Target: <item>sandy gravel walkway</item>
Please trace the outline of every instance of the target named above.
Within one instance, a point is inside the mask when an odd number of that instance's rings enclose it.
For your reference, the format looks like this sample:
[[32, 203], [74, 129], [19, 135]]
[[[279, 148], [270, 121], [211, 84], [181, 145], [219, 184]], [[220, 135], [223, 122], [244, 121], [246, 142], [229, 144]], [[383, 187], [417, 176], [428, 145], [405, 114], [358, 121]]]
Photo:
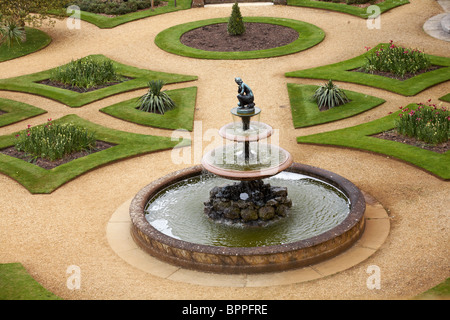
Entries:
[[[295, 161], [331, 170], [349, 179], [384, 205], [391, 216], [391, 232], [383, 247], [366, 261], [344, 272], [312, 282], [265, 288], [237, 288], [205, 287], [166, 280], [150, 275], [131, 266], [116, 255], [108, 245], [105, 232], [106, 224], [117, 207], [132, 197], [144, 186], [163, 175], [190, 165], [172, 165], [170, 151], [151, 154], [123, 161], [92, 171], [65, 185], [50, 195], [33, 195], [7, 176], [0, 175], [0, 263], [21, 262], [32, 276], [49, 290], [65, 299], [365, 299], [407, 298], [416, 295], [441, 282], [450, 275], [449, 246], [449, 207], [450, 189], [448, 183], [410, 165], [379, 155], [330, 147], [297, 145], [295, 137], [351, 126], [379, 118], [403, 105], [438, 98], [449, 92], [449, 83], [440, 84], [413, 97], [404, 97], [385, 91], [357, 85], [340, 83], [342, 87], [380, 97], [388, 101], [375, 109], [349, 119], [305, 129], [293, 130], [286, 83], [318, 84], [323, 81], [284, 78], [285, 72], [328, 64], [348, 59], [364, 52], [364, 47], [392, 40], [401, 45], [423, 49], [430, 54], [450, 57], [450, 43], [435, 39], [423, 32], [422, 27], [427, 19], [442, 11], [435, 0], [411, 0], [411, 4], [403, 6], [382, 15], [380, 30], [368, 30], [365, 20], [348, 15], [314, 9], [279, 6], [240, 8], [243, 16], [269, 16], [296, 19], [315, 24], [327, 32], [325, 41], [309, 50], [284, 57], [249, 61], [208, 61], [181, 57], [165, 53], [155, 46], [153, 39], [160, 31], [178, 24], [208, 18], [229, 16], [231, 8], [200, 8], [157, 16], [126, 24], [106, 31], [82, 21], [82, 30], [68, 30], [64, 21], [58, 22], [54, 28], [43, 27], [53, 38], [51, 45], [40, 52], [0, 64], [0, 78], [6, 78], [41, 71], [90, 54], [103, 54], [117, 61], [138, 67], [161, 71], [197, 75], [200, 79], [194, 83], [173, 85], [169, 88], [198, 85], [196, 120], [201, 121], [203, 130], [218, 129], [232, 119], [228, 111], [236, 104], [234, 77], [240, 76], [254, 89], [257, 105], [263, 109], [261, 120], [280, 130], [280, 145], [292, 153]], [[28, 124], [34, 125], [69, 114], [75, 113], [96, 123], [124, 131], [170, 136], [170, 131], [153, 129], [124, 122], [98, 112], [100, 108], [141, 94], [142, 90], [112, 97], [73, 110], [59, 103], [32, 95], [1, 91], [0, 97], [17, 100], [48, 110], [47, 114], [0, 129], [1, 136], [22, 129]], [[66, 287], [67, 267], [74, 264], [81, 268], [81, 289], [72, 291]], [[369, 290], [366, 285], [368, 265], [378, 265], [381, 271], [381, 290]], [[203, 142], [204, 149], [210, 142]]]

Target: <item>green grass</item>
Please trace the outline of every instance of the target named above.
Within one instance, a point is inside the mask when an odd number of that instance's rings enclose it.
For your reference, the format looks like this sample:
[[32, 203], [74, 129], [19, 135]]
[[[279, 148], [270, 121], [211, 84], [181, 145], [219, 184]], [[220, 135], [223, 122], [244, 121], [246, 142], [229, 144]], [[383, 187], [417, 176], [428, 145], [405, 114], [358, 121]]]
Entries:
[[142, 125], [166, 129], [185, 129], [191, 132], [193, 128], [194, 113], [197, 90], [197, 87], [190, 87], [166, 91], [168, 94], [176, 104], [176, 106], [173, 110], [167, 111], [164, 115], [146, 112], [136, 109], [139, 98], [135, 98], [125, 101], [100, 109], [100, 111], [117, 118]]
[[433, 299], [431, 300], [438, 299], [449, 299], [450, 297], [450, 278], [447, 278], [445, 281], [430, 289], [419, 295], [414, 298], [417, 299]]
[[446, 95], [443, 95], [445, 96], [439, 98], [439, 100], [443, 101], [448, 102], [450, 103], [450, 93]]
[[32, 277], [20, 263], [9, 263], [5, 264], [0, 264], [0, 300], [63, 300], [47, 290]]
[[[162, 79], [166, 84], [196, 80], [197, 76], [191, 76], [167, 73], [141, 69], [116, 62], [111, 60], [116, 68], [116, 72], [122, 76], [133, 78], [132, 80], [127, 81], [114, 85], [93, 91], [81, 93], [38, 83], [38, 82], [49, 79], [52, 73], [56, 68], [28, 75], [5, 79], [0, 79], [0, 90], [16, 91], [34, 94], [52, 99], [60, 102], [70, 107], [80, 107], [98, 100], [117, 94], [142, 88], [147, 88], [149, 80], [156, 79]], [[109, 59], [102, 55], [91, 55], [92, 59], [104, 60]]]
[[166, 13], [182, 10], [190, 9], [191, 7], [192, 0], [177, 0], [177, 7], [174, 6], [174, 0], [168, 0], [168, 5], [156, 8], [153, 10], [150, 9], [126, 14], [114, 17], [108, 17], [98, 14], [82, 11], [81, 10], [81, 14], [80, 19], [93, 24], [102, 29], [107, 28], [113, 28], [120, 25], [133, 21]]
[[[450, 172], [448, 169], [450, 166], [450, 151], [442, 154], [417, 147], [397, 142], [376, 138], [370, 136], [395, 128], [395, 121], [401, 111], [397, 111], [391, 115], [366, 123], [352, 127], [311, 135], [298, 137], [296, 142], [301, 143], [335, 146], [353, 148], [372, 152], [394, 157], [395, 158], [407, 162], [425, 170], [445, 180], [450, 179]], [[417, 106], [412, 104], [407, 107], [414, 110]]]
[[263, 17], [244, 17], [244, 22], [255, 22], [273, 24], [279, 25], [291, 28], [299, 32], [299, 38], [293, 42], [287, 45], [275, 48], [260, 50], [236, 52], [225, 52], [201, 50], [183, 45], [180, 41], [181, 36], [185, 33], [189, 31], [203, 26], [220, 23], [227, 23], [229, 18], [218, 18], [191, 22], [175, 26], [167, 29], [161, 32], [156, 36], [155, 41], [156, 45], [162, 49], [173, 54], [195, 58], [206, 59], [231, 60], [267, 58], [286, 55], [305, 50], [319, 43], [324, 39], [325, 35], [323, 30], [311, 24], [291, 19]]
[[0, 98], [0, 110], [8, 113], [0, 115], [0, 127], [6, 126], [29, 118], [43, 114], [48, 113], [45, 110], [20, 102], [2, 98]]
[[434, 85], [450, 80], [450, 58], [429, 55], [425, 55], [431, 60], [432, 65], [444, 66], [442, 68], [417, 75], [407, 80], [402, 81], [382, 76], [358, 72], [354, 72], [349, 70], [357, 69], [363, 66], [365, 62], [365, 56], [388, 44], [379, 44], [376, 47], [361, 55], [351, 59], [333, 64], [314, 68], [285, 73], [286, 77], [321, 79], [328, 80], [330, 79], [338, 81], [349, 82], [379, 88], [406, 96], [412, 96]]
[[[120, 160], [135, 156], [157, 151], [170, 149], [176, 147], [187, 146], [191, 141], [183, 141], [179, 140], [173, 141], [168, 137], [162, 137], [124, 132], [103, 127], [83, 119], [75, 115], [68, 115], [53, 122], [58, 123], [66, 123], [71, 122], [80, 127], [84, 127], [90, 131], [95, 132], [95, 137], [99, 140], [115, 144], [117, 145], [110, 148], [66, 163], [50, 170], [44, 169], [26, 161], [2, 154], [0, 154], [0, 172], [17, 181], [33, 194], [42, 193], [50, 193], [62, 185], [91, 170], [114, 161]], [[0, 150], [14, 145], [14, 141], [16, 133], [0, 137]]]
[[51, 37], [44, 32], [37, 29], [30, 28], [26, 28], [27, 41], [24, 43], [20, 43], [14, 42], [13, 46], [9, 48], [6, 43], [0, 45], [0, 62], [9, 60], [24, 56], [28, 54], [32, 53], [44, 48], [50, 44], [52, 40]]
[[297, 128], [307, 127], [339, 120], [350, 117], [376, 107], [385, 102], [385, 100], [379, 98], [348, 90], [344, 90], [345, 93], [350, 100], [348, 103], [330, 109], [325, 111], [320, 111], [315, 100], [311, 98], [318, 87], [314, 85], [302, 85], [289, 83], [287, 84], [294, 127]]
[[[335, 11], [352, 15], [363, 18], [367, 18], [373, 14], [372, 11], [368, 13], [366, 8], [361, 8], [349, 5], [338, 3], [329, 2], [325, 2], [310, 0], [287, 0], [287, 5], [291, 6], [295, 6], [316, 8]], [[410, 3], [408, 0], [386, 0], [383, 2], [376, 5], [380, 8], [380, 13], [383, 13], [389, 10], [402, 5]]]

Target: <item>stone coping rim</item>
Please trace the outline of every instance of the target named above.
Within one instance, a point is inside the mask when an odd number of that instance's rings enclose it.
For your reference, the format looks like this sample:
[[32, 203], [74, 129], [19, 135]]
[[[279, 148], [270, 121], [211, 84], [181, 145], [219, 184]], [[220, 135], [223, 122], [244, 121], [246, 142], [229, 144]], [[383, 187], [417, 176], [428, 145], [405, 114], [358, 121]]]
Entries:
[[192, 243], [170, 237], [162, 233], [149, 224], [145, 217], [145, 207], [149, 200], [161, 190], [168, 185], [202, 174], [204, 168], [199, 165], [178, 171], [161, 178], [141, 189], [133, 199], [130, 205], [130, 217], [133, 225], [148, 236], [153, 239], [168, 246], [193, 252], [199, 252], [204, 254], [221, 255], [244, 255], [248, 256], [257, 255], [268, 255], [276, 253], [284, 253], [307, 248], [312, 247], [325, 242], [345, 233], [357, 225], [364, 217], [366, 205], [362, 192], [350, 181], [336, 174], [323, 169], [297, 163], [293, 163], [286, 171], [302, 174], [320, 179], [335, 186], [349, 198], [350, 202], [350, 211], [348, 215], [341, 224], [322, 234], [311, 238], [285, 244], [276, 245], [261, 247], [219, 247]]

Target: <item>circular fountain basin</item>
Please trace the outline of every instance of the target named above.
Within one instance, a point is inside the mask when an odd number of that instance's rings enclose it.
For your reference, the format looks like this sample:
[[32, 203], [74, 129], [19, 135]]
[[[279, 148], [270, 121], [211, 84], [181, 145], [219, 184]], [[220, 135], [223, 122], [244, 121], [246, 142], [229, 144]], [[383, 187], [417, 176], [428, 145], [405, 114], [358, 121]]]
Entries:
[[249, 161], [246, 161], [244, 155], [244, 144], [232, 144], [219, 147], [212, 150], [204, 155], [201, 164], [206, 170], [219, 176], [229, 179], [242, 181], [247, 180], [263, 179], [274, 175], [286, 169], [292, 164], [293, 160], [291, 154], [282, 148], [274, 145], [257, 143], [256, 142], [250, 145], [251, 148]]
[[[365, 203], [363, 195], [357, 187], [346, 179], [328, 171], [300, 164], [294, 163], [284, 173], [266, 180], [279, 184], [285, 179], [289, 186], [290, 196], [294, 195], [293, 204], [294, 211], [286, 217], [263, 228], [243, 228], [238, 225], [225, 226], [209, 220], [202, 211], [203, 199], [209, 196], [210, 185], [203, 184], [212, 182], [223, 183], [220, 177], [208, 177], [203, 181], [204, 170], [201, 166], [196, 166], [170, 174], [150, 184], [141, 190], [132, 201], [130, 211], [133, 238], [138, 245], [150, 254], [166, 262], [194, 270], [224, 273], [253, 273], [281, 271], [313, 264], [335, 256], [348, 248], [359, 239], [364, 229], [364, 219]], [[320, 197], [328, 193], [326, 202], [320, 198], [312, 199], [321, 187], [327, 190]], [[311, 199], [317, 202], [313, 211], [303, 204]], [[309, 195], [304, 198], [302, 188], [308, 188], [308, 183], [313, 186]], [[180, 193], [183, 189], [187, 190], [186, 195], [194, 197], [190, 200]], [[177, 212], [159, 212], [171, 207]], [[298, 178], [299, 191], [294, 187]], [[173, 221], [166, 220], [172, 215]]]

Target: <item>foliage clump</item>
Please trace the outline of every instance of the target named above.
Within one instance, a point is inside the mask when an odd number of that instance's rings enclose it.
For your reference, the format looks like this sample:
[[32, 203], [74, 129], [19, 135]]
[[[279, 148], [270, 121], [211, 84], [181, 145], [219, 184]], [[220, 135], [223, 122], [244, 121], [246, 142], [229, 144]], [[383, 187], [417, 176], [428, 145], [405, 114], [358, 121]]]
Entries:
[[76, 152], [85, 151], [90, 151], [95, 148], [96, 140], [93, 133], [84, 128], [75, 125], [71, 123], [60, 124], [52, 122], [49, 118], [47, 124], [39, 126], [31, 127], [29, 124], [27, 129], [20, 132], [16, 135], [16, 139], [14, 145], [16, 150], [24, 153], [33, 160], [39, 158], [46, 159], [52, 161], [61, 159], [65, 156]]
[[367, 55], [366, 56], [366, 61], [362, 69], [363, 71], [368, 73], [381, 72], [387, 72], [403, 78], [407, 75], [414, 75], [420, 72], [426, 71], [431, 67], [431, 63], [429, 59], [422, 50], [406, 48], [395, 45], [391, 39], [389, 44]]
[[56, 68], [52, 73], [50, 79], [52, 81], [78, 88], [87, 89], [107, 84], [113, 82], [117, 82], [122, 80], [121, 76], [117, 74], [113, 63], [109, 60], [97, 60], [90, 57], [86, 57], [81, 59], [73, 61], [73, 59], [69, 64]]
[[428, 102], [428, 106], [422, 103], [418, 104], [417, 108], [413, 109], [406, 107], [405, 108], [401, 107], [401, 111], [396, 122], [396, 130], [399, 134], [414, 138], [434, 145], [447, 142], [450, 136], [450, 111], [444, 107], [440, 108], [435, 104], [431, 104], [431, 98]]
[[227, 31], [229, 35], [236, 36], [241, 35], [245, 33], [245, 27], [238, 3], [237, 1], [236, 1], [233, 6], [231, 15], [229, 19], [227, 27]]
[[79, 7], [81, 11], [85, 11], [94, 13], [112, 15], [121, 15], [130, 13], [151, 8], [160, 4], [160, 0], [136, 0], [120, 1], [90, 0], [73, 0], [68, 2], [71, 5], [75, 5]]
[[4, 20], [0, 12], [0, 45], [6, 43], [9, 48], [12, 47], [14, 42], [20, 43], [25, 40], [25, 33], [24, 29], [20, 28], [16, 22], [9, 18], [5, 19]]
[[328, 82], [320, 86], [315, 92], [313, 96], [317, 103], [320, 110], [326, 110], [346, 103], [350, 101], [343, 90], [341, 89], [330, 80]]
[[165, 83], [161, 80], [153, 80], [148, 83], [149, 89], [147, 93], [140, 97], [138, 101], [138, 105], [137, 109], [142, 111], [160, 114], [163, 114], [168, 111], [174, 109], [176, 105], [170, 96], [167, 94], [166, 90], [161, 90]]

